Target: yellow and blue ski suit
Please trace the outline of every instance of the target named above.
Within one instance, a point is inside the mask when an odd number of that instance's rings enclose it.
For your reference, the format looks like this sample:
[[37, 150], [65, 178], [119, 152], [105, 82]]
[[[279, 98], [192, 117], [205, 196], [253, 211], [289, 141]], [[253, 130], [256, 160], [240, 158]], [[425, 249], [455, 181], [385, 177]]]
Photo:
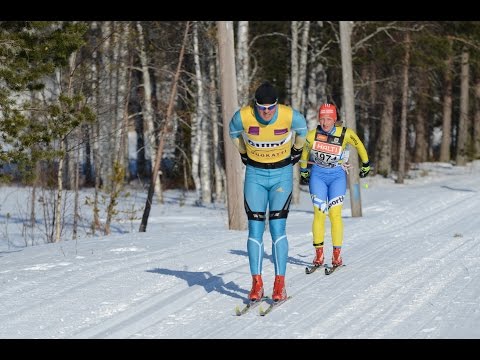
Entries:
[[267, 208], [269, 212], [269, 228], [272, 239], [272, 254], [276, 275], [285, 275], [288, 252], [288, 242], [286, 232], [286, 222], [292, 197], [293, 181], [293, 167], [291, 163], [291, 152], [292, 144], [297, 149], [302, 149], [307, 131], [306, 120], [302, 114], [288, 106], [279, 104], [272, 119], [268, 122], [262, 119], [255, 106], [246, 106], [237, 111], [233, 116], [229, 125], [230, 136], [240, 152], [248, 156], [246, 167], [244, 187], [244, 203], [248, 221], [248, 235], [247, 246], [251, 275], [258, 275], [262, 274], [262, 265], [264, 253], [263, 237]]
[[310, 130], [307, 135], [300, 162], [300, 172], [310, 170], [309, 190], [314, 209], [314, 218], [312, 226], [314, 248], [319, 248], [324, 246], [325, 223], [327, 212], [331, 222], [331, 234], [333, 247], [341, 247], [343, 243], [343, 222], [341, 214], [347, 183], [346, 173], [342, 165], [345, 154], [347, 143], [355, 147], [363, 163], [367, 163], [369, 159], [363, 143], [352, 129], [340, 126], [334, 126], [327, 134], [319, 125], [316, 129]]

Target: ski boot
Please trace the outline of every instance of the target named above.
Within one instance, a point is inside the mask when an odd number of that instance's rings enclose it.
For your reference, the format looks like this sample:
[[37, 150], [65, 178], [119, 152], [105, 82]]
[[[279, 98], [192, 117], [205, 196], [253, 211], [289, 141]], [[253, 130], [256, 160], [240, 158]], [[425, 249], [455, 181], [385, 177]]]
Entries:
[[337, 267], [342, 265], [343, 263], [342, 258], [340, 254], [341, 252], [341, 248], [339, 247], [335, 247], [333, 248], [332, 265], [336, 267]]
[[275, 278], [273, 292], [272, 297], [273, 301], [277, 302], [280, 301], [285, 300], [287, 299], [287, 295], [285, 287], [285, 276], [283, 275], [276, 275]]
[[261, 275], [252, 275], [252, 288], [248, 296], [250, 301], [259, 301], [263, 298], [264, 292], [263, 283]]
[[323, 247], [319, 247], [321, 248], [315, 248], [316, 253], [315, 257], [313, 261], [313, 265], [318, 267], [319, 266], [323, 265], [324, 261], [324, 258]]

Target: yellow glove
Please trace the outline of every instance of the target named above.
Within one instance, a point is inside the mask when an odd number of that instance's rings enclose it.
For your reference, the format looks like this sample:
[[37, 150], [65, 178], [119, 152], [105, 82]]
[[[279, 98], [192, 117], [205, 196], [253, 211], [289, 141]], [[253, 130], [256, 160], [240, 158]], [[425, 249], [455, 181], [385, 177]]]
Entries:
[[300, 172], [300, 176], [301, 176], [300, 180], [300, 184], [303, 185], [308, 185], [309, 183], [310, 175], [310, 171], [307, 169], [301, 169]]
[[365, 178], [369, 173], [371, 169], [370, 166], [369, 161], [365, 162], [367, 163], [362, 163], [362, 166], [359, 175], [361, 178]]

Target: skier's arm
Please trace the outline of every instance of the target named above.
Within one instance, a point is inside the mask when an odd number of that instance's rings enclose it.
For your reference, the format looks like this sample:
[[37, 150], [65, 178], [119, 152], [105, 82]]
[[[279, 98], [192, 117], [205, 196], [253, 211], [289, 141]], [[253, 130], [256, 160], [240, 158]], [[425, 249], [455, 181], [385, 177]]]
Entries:
[[348, 143], [354, 146], [357, 150], [359, 156], [362, 162], [363, 163], [367, 163], [369, 162], [369, 158], [365, 147], [361, 140], [359, 139], [358, 135], [349, 128], [348, 128], [345, 135], [346, 141]]

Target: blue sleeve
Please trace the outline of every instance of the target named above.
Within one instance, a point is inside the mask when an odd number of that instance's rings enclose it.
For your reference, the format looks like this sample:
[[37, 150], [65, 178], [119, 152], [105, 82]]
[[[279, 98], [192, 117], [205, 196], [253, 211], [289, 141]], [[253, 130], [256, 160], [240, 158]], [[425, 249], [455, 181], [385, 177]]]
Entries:
[[306, 120], [304, 116], [298, 111], [294, 109], [293, 108], [293, 113], [292, 128], [299, 136], [304, 137], [307, 135], [308, 130]]
[[240, 114], [240, 110], [239, 110], [237, 111], [236, 111], [231, 120], [229, 126], [229, 133], [231, 138], [234, 139], [239, 137], [244, 130]]

